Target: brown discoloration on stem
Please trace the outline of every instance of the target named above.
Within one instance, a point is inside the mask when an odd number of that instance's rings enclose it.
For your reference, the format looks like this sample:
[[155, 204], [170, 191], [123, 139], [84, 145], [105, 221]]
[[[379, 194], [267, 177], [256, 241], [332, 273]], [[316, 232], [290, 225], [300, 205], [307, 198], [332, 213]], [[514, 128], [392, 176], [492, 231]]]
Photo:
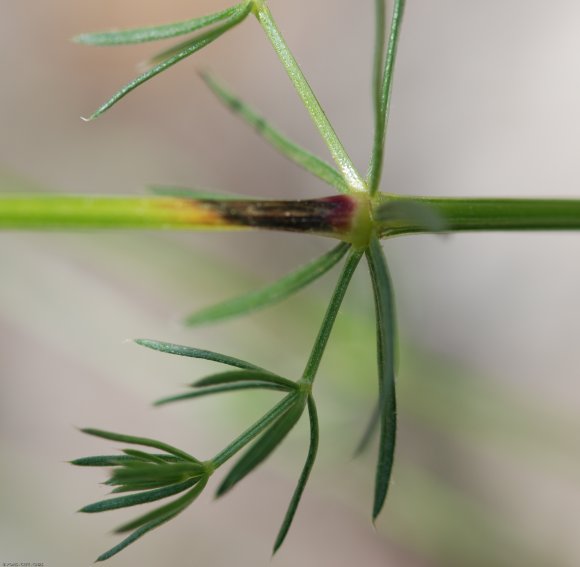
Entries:
[[335, 235], [346, 235], [350, 231], [357, 204], [353, 198], [343, 195], [319, 199], [284, 201], [212, 200], [175, 199], [175, 213], [185, 219], [190, 218], [193, 224], [202, 224], [224, 228], [251, 228]]

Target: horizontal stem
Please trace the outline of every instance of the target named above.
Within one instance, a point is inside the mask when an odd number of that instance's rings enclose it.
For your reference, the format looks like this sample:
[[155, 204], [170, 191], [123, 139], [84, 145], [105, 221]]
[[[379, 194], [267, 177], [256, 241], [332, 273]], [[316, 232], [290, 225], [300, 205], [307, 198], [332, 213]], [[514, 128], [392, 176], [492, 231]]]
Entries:
[[528, 199], [506, 198], [440, 198], [406, 197], [382, 194], [379, 198], [379, 207], [387, 207], [392, 204], [410, 204], [422, 206], [440, 219], [440, 228], [435, 230], [411, 214], [406, 218], [400, 215], [390, 219], [384, 214], [378, 224], [378, 231], [381, 236], [391, 236], [412, 233], [445, 231], [445, 232], [468, 231], [556, 230], [580, 230], [580, 199]]
[[222, 230], [259, 229], [300, 232], [347, 238], [357, 206], [355, 199], [344, 195], [319, 199], [289, 201], [206, 199], [167, 197], [140, 197], [36, 195], [0, 196], [0, 230], [59, 230], [82, 229], [160, 229], [183, 230]]

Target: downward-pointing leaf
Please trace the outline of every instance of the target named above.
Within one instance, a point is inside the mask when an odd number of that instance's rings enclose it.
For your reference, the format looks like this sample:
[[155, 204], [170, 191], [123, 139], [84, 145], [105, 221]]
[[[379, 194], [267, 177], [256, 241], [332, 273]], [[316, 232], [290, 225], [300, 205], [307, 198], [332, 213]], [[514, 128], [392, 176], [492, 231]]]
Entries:
[[226, 493], [251, 472], [268, 457], [283, 440], [300, 419], [304, 409], [304, 399], [300, 396], [294, 404], [259, 437], [242, 456], [236, 463], [222, 482], [215, 495], [220, 496]]
[[295, 293], [323, 275], [336, 265], [345, 254], [349, 247], [347, 243], [341, 243], [330, 251], [322, 256], [271, 284], [255, 291], [223, 302], [195, 313], [186, 319], [186, 324], [191, 326], [210, 322], [214, 322], [254, 311], [276, 303]]
[[274, 544], [273, 553], [277, 551], [283, 543], [291, 525], [302, 496], [315, 461], [319, 442], [319, 430], [316, 406], [313, 397], [309, 395], [308, 402], [308, 409], [310, 424], [310, 443], [307, 457], [289, 506]]
[[367, 254], [373, 288], [375, 303], [377, 330], [377, 352], [379, 383], [380, 433], [379, 454], [377, 464], [373, 510], [373, 520], [378, 516], [383, 506], [388, 490], [393, 464], [397, 424], [396, 417], [395, 370], [395, 356], [396, 332], [393, 289], [386, 261], [379, 241], [373, 236]]
[[210, 15], [175, 23], [157, 26], [124, 30], [114, 30], [102, 32], [90, 33], [84, 33], [74, 38], [75, 42], [88, 45], [109, 46], [140, 43], [160, 40], [174, 37], [194, 32], [204, 27], [214, 24], [231, 16], [240, 10], [241, 4]]
[[175, 500], [165, 505], [151, 511], [121, 526], [114, 531], [117, 533], [121, 533], [135, 529], [157, 520], [165, 517], [169, 515], [173, 517], [181, 512], [186, 508], [200, 495], [207, 483], [207, 478], [202, 478], [187, 492], [182, 496]]

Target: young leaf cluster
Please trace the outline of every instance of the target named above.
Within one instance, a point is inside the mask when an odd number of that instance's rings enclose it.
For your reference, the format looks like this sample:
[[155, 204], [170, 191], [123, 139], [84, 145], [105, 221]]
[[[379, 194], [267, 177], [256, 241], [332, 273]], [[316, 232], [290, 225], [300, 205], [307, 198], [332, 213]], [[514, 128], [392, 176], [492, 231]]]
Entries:
[[[188, 326], [216, 322], [249, 313], [282, 300], [316, 280], [342, 261], [342, 268], [301, 377], [294, 381], [249, 362], [224, 354], [192, 347], [145, 339], [136, 340], [139, 345], [168, 354], [212, 361], [226, 365], [229, 369], [202, 378], [191, 384], [187, 391], [161, 399], [156, 404], [161, 405], [229, 392], [260, 389], [284, 395], [262, 417], [208, 461], [200, 461], [181, 451], [156, 441], [89, 429], [85, 433], [121, 442], [155, 448], [163, 453], [149, 453], [125, 448], [123, 455], [90, 457], [73, 461], [76, 465], [113, 467], [109, 481], [114, 493], [130, 493], [86, 506], [82, 511], [92, 513], [152, 502], [179, 494], [178, 498], [122, 526], [118, 531], [133, 531], [131, 535], [98, 559], [107, 559], [146, 533], [182, 512], [203, 490], [213, 472], [242, 451], [216, 490], [218, 497], [226, 494], [270, 456], [307, 411], [310, 428], [310, 441], [306, 459], [274, 545], [275, 552], [287, 535], [314, 464], [319, 442], [319, 429], [313, 386], [336, 319], [352, 278], [362, 258], [366, 256], [373, 287], [377, 330], [378, 405], [360, 446], [366, 446], [375, 427], [379, 428], [380, 438], [372, 516], [376, 518], [382, 509], [389, 487], [394, 457], [396, 425], [395, 368], [396, 333], [393, 289], [380, 239], [382, 222], [391, 218], [387, 203], [375, 202], [374, 196], [380, 183], [385, 135], [404, 0], [396, 0], [389, 37], [386, 44], [386, 12], [383, 0], [375, 0], [377, 27], [372, 91], [375, 110], [375, 135], [368, 176], [364, 179], [356, 170], [280, 32], [264, 0], [250, 0], [218, 13], [185, 22], [158, 27], [81, 35], [77, 41], [94, 45], [117, 45], [162, 39], [191, 34], [187, 40], [161, 53], [152, 60], [152, 68], [120, 90], [89, 118], [96, 118], [141, 84], [209, 44], [253, 13], [259, 22], [328, 148], [336, 168], [292, 142], [253, 110], [208, 75], [202, 77], [219, 99], [284, 156], [348, 197], [352, 212], [342, 243], [315, 260], [263, 288], [199, 311], [185, 319]], [[435, 223], [427, 208], [406, 210], [402, 205], [396, 214], [417, 218], [417, 222]], [[178, 190], [186, 198], [199, 199], [201, 193]], [[218, 200], [223, 197], [203, 194], [203, 199]], [[165, 195], [176, 190], [157, 188]], [[290, 214], [282, 210], [275, 214]]]

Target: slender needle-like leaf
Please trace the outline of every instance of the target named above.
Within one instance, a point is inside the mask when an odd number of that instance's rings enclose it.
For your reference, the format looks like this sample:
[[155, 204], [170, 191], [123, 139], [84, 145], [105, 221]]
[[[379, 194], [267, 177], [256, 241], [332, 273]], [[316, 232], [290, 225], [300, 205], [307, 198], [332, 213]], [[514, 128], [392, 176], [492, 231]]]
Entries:
[[191, 325], [217, 321], [254, 311], [276, 303], [295, 293], [323, 275], [333, 267], [345, 254], [348, 249], [348, 244], [341, 243], [329, 252], [294, 271], [273, 283], [250, 293], [228, 300], [197, 312], [186, 319], [186, 324]]
[[134, 341], [140, 345], [155, 350], [171, 354], [182, 356], [208, 360], [247, 370], [256, 370], [266, 372], [265, 370], [255, 365], [245, 361], [219, 353], [191, 347], [147, 339], [138, 339]]
[[277, 375], [266, 372], [240, 370], [238, 371], [229, 371], [211, 375], [203, 378], [193, 383], [192, 386], [196, 388], [219, 385], [245, 381], [253, 381], [267, 383], [279, 386], [287, 390], [293, 390], [297, 389], [297, 383]]
[[167, 522], [177, 515], [177, 513], [173, 513], [156, 519], [136, 530], [126, 538], [106, 552], [100, 555], [96, 560], [96, 562], [101, 562], [109, 559], [139, 539], [147, 533]]
[[156, 501], [179, 493], [189, 488], [199, 480], [197, 479], [191, 479], [184, 482], [160, 488], [126, 496], [117, 497], [104, 500], [85, 506], [79, 511], [85, 513], [96, 513], [133, 506]]
[[207, 484], [207, 478], [201, 478], [196, 484], [183, 495], [175, 500], [122, 525], [115, 530], [115, 533], [121, 533], [133, 530], [159, 518], [164, 517], [170, 513], [172, 517], [179, 513], [189, 506], [201, 493]]
[[309, 113], [312, 120], [326, 144], [341, 174], [350, 190], [356, 192], [366, 192], [366, 185], [356, 170], [351, 160], [323, 110], [294, 57], [285, 42], [265, 2], [256, 3], [254, 11], [258, 20], [263, 28], [303, 103]]
[[400, 34], [403, 15], [406, 0], [395, 0], [391, 23], [391, 30], [385, 58], [380, 97], [375, 97], [375, 114], [376, 120], [373, 147], [367, 182], [371, 196], [375, 194], [379, 186], [382, 173], [385, 138], [391, 99], [391, 95], [396, 57]]
[[300, 418], [303, 412], [305, 404], [305, 400], [299, 397], [291, 408], [274, 422], [268, 430], [264, 432], [244, 454], [239, 459], [224, 479], [218, 488], [216, 495], [221, 496], [230, 490], [251, 472], [269, 456], [284, 439], [296, 424]]
[[[71, 464], [78, 466], [109, 467], [123, 465], [129, 462], [134, 462], [138, 460], [134, 456], [124, 455], [104, 455], [102, 456], [93, 456], [80, 458], [70, 461]], [[155, 454], [154, 456], [161, 459], [166, 462], [174, 462], [179, 459], [173, 455], [169, 455]]]
[[218, 26], [196, 37], [182, 46], [182, 50], [153, 67], [122, 88], [88, 118], [89, 121], [95, 119], [109, 109], [115, 104], [132, 91], [145, 82], [211, 43], [218, 38], [224, 33], [241, 22], [246, 17], [252, 5], [248, 4]]
[[123, 449], [123, 453], [127, 455], [135, 457], [139, 460], [147, 462], [155, 463], [164, 465], [166, 462], [165, 460], [157, 456], [143, 451], [132, 449]]
[[275, 542], [273, 549], [273, 554], [277, 551], [283, 543], [291, 525], [308, 480], [315, 461], [319, 442], [319, 430], [317, 412], [313, 396], [308, 396], [308, 409], [310, 425], [310, 443], [307, 457], [296, 487]]
[[262, 137], [283, 155], [304, 169], [343, 193], [347, 193], [348, 189], [342, 177], [332, 166], [293, 142], [277, 130], [262, 117], [240, 99], [227, 90], [208, 74], [202, 73], [202, 77], [212, 91], [230, 110], [238, 115], [247, 123]]
[[90, 435], [114, 441], [145, 446], [159, 449], [173, 455], [194, 463], [200, 463], [197, 459], [187, 453], [165, 443], [152, 439], [121, 434], [90, 428], [83, 428], [82, 432]]
[[386, 261], [379, 241], [374, 236], [371, 240], [367, 255], [374, 295], [376, 315], [377, 333], [377, 356], [379, 380], [380, 434], [379, 451], [375, 482], [375, 491], [373, 509], [373, 521], [378, 516], [383, 506], [387, 493], [391, 476], [394, 456], [397, 423], [396, 418], [395, 369], [396, 331], [393, 289]]
[[287, 392], [288, 388], [283, 387], [277, 384], [273, 384], [259, 381], [250, 381], [246, 382], [240, 382], [215, 386], [209, 386], [205, 388], [184, 393], [160, 399], [153, 404], [158, 406], [179, 401], [183, 401], [197, 398], [215, 394], [254, 389], [271, 390]]
[[305, 368], [303, 376], [306, 381], [311, 383], [314, 379], [339, 310], [353, 275], [364, 252], [352, 248], [340, 275], [326, 312], [324, 318], [309, 359]]
[[216, 13], [186, 21], [156, 26], [135, 29], [104, 31], [106, 32], [84, 33], [74, 38], [75, 42], [88, 45], [107, 46], [141, 43], [166, 39], [194, 32], [204, 27], [214, 24], [235, 14], [243, 6], [240, 4]]

